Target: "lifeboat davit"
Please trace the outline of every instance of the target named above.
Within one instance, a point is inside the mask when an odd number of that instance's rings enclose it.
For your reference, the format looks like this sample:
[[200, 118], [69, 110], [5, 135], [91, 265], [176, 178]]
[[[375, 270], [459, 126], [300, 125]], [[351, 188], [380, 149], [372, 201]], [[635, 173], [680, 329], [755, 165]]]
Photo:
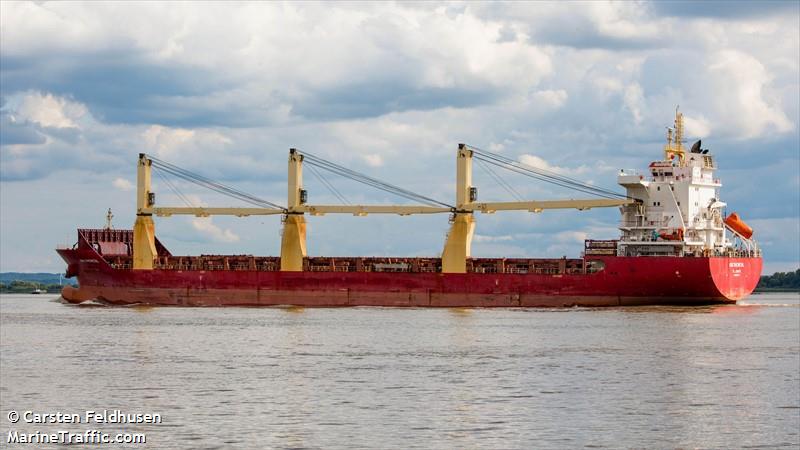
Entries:
[[734, 212], [724, 219], [725, 225], [732, 230], [746, 239], [750, 239], [753, 234], [753, 229], [749, 226]]

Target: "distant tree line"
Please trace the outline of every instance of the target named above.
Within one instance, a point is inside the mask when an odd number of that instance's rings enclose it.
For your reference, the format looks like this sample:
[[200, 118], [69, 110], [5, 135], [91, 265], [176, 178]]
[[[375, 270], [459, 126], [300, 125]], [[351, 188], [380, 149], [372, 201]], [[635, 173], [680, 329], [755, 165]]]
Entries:
[[0, 293], [23, 293], [27, 294], [36, 291], [50, 293], [61, 293], [62, 286], [58, 284], [48, 284], [29, 281], [15, 280], [8, 283], [0, 283]]
[[63, 285], [77, 285], [77, 278], [68, 279], [63, 277], [63, 274], [55, 273], [33, 273], [11, 272], [2, 272], [0, 275], [0, 293], [31, 293], [35, 291], [51, 293], [60, 293]]
[[777, 272], [772, 275], [762, 276], [756, 289], [759, 290], [780, 290], [795, 291], [800, 290], [800, 268], [793, 272]]

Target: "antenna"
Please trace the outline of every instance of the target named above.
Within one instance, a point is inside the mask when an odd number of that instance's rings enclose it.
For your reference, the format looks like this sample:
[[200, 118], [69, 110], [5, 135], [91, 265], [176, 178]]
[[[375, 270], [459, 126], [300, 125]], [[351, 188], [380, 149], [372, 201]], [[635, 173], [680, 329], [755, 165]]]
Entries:
[[114, 216], [113, 216], [111, 208], [109, 208], [107, 212], [105, 229], [107, 230], [111, 230], [113, 229], [112, 220]]
[[683, 152], [683, 115], [679, 111], [679, 106], [676, 107], [675, 130], [675, 147], [676, 151]]
[[679, 112], [679, 104], [676, 108], [676, 114], [674, 122], [674, 128], [667, 128], [667, 142], [664, 148], [665, 156], [665, 160], [672, 161], [677, 157], [679, 167], [684, 165], [685, 154], [683, 146], [683, 115]]

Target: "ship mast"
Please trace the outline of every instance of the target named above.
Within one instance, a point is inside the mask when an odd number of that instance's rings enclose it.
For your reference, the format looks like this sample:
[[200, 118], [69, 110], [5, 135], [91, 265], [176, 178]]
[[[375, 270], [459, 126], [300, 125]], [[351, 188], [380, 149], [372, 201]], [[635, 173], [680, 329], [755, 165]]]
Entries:
[[112, 220], [114, 216], [113, 216], [111, 208], [109, 208], [107, 212], [106, 219], [106, 224], [104, 229], [107, 230], [111, 230], [113, 229]]
[[685, 166], [685, 151], [683, 147], [683, 137], [684, 129], [683, 114], [679, 111], [679, 107], [676, 107], [676, 114], [674, 122], [674, 128], [667, 128], [667, 142], [664, 148], [665, 156], [665, 160], [671, 160], [678, 159], [677, 164], [681, 167]]
[[157, 251], [155, 245], [155, 225], [152, 217], [153, 213], [151, 209], [155, 202], [155, 194], [151, 192], [152, 161], [143, 153], [139, 155], [137, 170], [137, 214], [133, 236], [133, 269], [140, 270], [154, 269], [154, 261], [157, 257]]
[[302, 167], [303, 155], [293, 148], [289, 151], [288, 172], [288, 185], [287, 212], [284, 217], [281, 250], [281, 271], [303, 271], [303, 258], [307, 256], [306, 243], [306, 231], [307, 227], [303, 211], [298, 208], [306, 201], [306, 192], [303, 188], [302, 179]]
[[471, 255], [471, 245], [475, 228], [475, 221], [471, 207], [477, 198], [477, 188], [472, 186], [472, 165], [473, 151], [467, 148], [465, 144], [459, 144], [457, 153], [456, 200], [456, 209], [451, 218], [451, 226], [446, 238], [445, 244], [442, 254], [442, 273], [466, 273], [466, 261]]

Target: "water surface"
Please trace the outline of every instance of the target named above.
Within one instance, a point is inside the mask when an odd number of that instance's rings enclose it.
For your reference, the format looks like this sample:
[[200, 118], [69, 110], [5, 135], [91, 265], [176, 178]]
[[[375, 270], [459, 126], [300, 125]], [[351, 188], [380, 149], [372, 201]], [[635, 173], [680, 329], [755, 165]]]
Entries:
[[[332, 448], [412, 448], [747, 447], [798, 447], [800, 423], [800, 295], [793, 293], [753, 295], [740, 305], [707, 307], [646, 307], [598, 309], [407, 309], [379, 308], [308, 309], [296, 308], [168, 308], [68, 306], [54, 301], [52, 296], [0, 295], [0, 434], [4, 443], [10, 428], [7, 411], [74, 412], [108, 409], [162, 414], [162, 425], [94, 425], [103, 431], [145, 431], [149, 448], [256, 448], [279, 447]], [[16, 424], [18, 431], [85, 430], [87, 426]]]

